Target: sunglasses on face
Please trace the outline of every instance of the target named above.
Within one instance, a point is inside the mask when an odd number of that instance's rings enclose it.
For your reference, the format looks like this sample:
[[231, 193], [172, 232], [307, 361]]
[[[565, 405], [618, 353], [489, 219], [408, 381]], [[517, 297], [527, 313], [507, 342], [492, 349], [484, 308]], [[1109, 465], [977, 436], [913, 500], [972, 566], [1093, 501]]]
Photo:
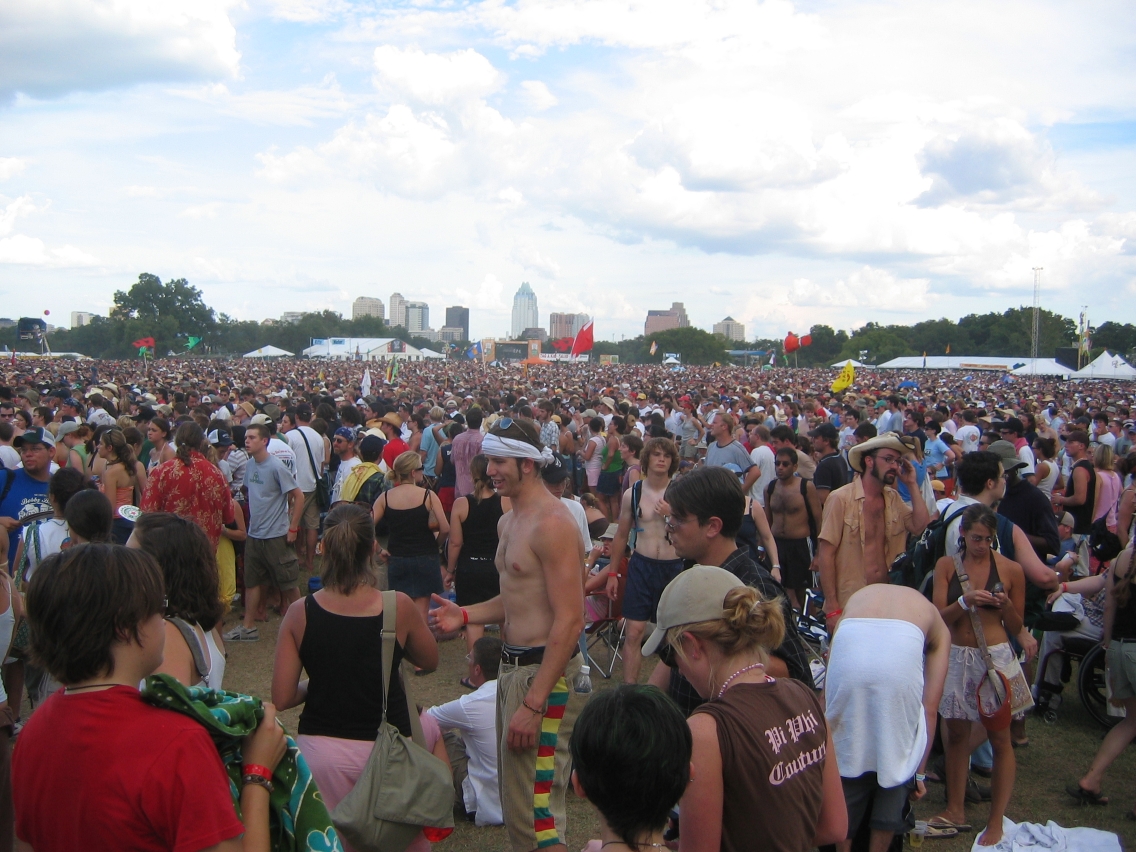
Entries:
[[776, 461], [775, 464], [776, 467], [793, 467], [795, 463], [787, 461]]

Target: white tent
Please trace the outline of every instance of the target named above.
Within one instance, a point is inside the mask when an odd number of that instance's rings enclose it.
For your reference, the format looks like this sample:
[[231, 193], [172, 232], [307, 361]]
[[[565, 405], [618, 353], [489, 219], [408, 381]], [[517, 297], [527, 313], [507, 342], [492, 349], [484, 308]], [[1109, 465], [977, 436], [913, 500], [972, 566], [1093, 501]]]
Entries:
[[847, 360], [829, 365], [833, 368], [842, 368], [849, 364], [851, 364], [855, 368], [859, 368], [865, 366], [862, 363], [853, 359], [847, 359]]
[[1011, 371], [1012, 376], [1059, 376], [1066, 379], [1074, 372], [1068, 367], [1052, 359], [1040, 359], [1030, 359], [1030, 363], [1025, 364]]
[[294, 353], [269, 345], [257, 349], [245, 354], [243, 357], [248, 358], [263, 358], [286, 357], [292, 357]]
[[1136, 380], [1136, 370], [1131, 366], [1119, 355], [1114, 355], [1107, 350], [1081, 370], [1073, 373], [1071, 378], [1078, 379], [1117, 379]]
[[675, 365], [681, 363], [678, 358], [672, 356], [663, 360], [663, 365]]

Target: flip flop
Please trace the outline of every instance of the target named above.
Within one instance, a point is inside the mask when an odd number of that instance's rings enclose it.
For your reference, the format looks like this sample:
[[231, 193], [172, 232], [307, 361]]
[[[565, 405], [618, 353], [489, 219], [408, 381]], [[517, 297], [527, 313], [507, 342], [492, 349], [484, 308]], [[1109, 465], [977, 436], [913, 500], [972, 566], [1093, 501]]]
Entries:
[[936, 824], [929, 822], [924, 835], [926, 839], [944, 839], [954, 837], [959, 834], [959, 830], [953, 826], [947, 826]]
[[1011, 744], [1014, 749], [1018, 749], [1028, 747], [1031, 742], [1027, 739], [1023, 740], [1012, 740]]
[[475, 690], [476, 688], [469, 680], [467, 676], [459, 680], [460, 685], [467, 689], [471, 690]]
[[1109, 801], [1108, 797], [1100, 793], [1096, 793], [1088, 790], [1080, 786], [1079, 782], [1075, 782], [1065, 786], [1065, 791], [1082, 805], [1106, 806]]
[[936, 816], [928, 821], [928, 828], [933, 827], [939, 829], [954, 829], [956, 833], [973, 831], [972, 825], [965, 823], [956, 823], [942, 816]]

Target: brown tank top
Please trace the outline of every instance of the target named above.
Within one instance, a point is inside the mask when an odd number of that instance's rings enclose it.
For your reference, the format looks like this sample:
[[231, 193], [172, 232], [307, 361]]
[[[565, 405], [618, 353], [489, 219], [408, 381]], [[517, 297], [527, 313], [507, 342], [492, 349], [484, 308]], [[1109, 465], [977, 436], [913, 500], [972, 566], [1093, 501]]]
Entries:
[[723, 811], [721, 849], [726, 852], [760, 849], [764, 852], [804, 852], [812, 848], [823, 799], [823, 769], [826, 756], [827, 728], [821, 705], [815, 693], [796, 681], [786, 678], [764, 683], [743, 683], [729, 688], [720, 700], [709, 701], [694, 712], [710, 714], [716, 723], [723, 767]]

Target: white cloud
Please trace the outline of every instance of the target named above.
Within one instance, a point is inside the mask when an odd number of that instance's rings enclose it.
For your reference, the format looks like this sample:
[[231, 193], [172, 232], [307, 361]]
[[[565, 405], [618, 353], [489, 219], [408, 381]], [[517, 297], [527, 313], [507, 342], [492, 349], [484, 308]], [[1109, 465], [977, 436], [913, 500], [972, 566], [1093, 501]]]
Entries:
[[8, 264], [55, 267], [76, 267], [93, 265], [97, 262], [95, 258], [79, 249], [69, 245], [50, 250], [40, 239], [18, 234], [0, 239], [0, 264]]
[[26, 162], [19, 158], [0, 158], [0, 182], [9, 178], [22, 172], [26, 166]]
[[522, 81], [521, 85], [526, 101], [531, 108], [538, 111], [546, 110], [557, 105], [559, 101], [544, 82], [535, 80]]
[[350, 4], [344, 0], [267, 0], [273, 17], [286, 21], [306, 23], [320, 23], [332, 20], [342, 15], [350, 9]]
[[214, 106], [222, 114], [261, 124], [285, 126], [311, 126], [316, 120], [342, 116], [351, 109], [353, 99], [345, 95], [334, 75], [328, 75], [319, 85], [301, 86], [293, 90], [276, 91], [258, 90], [234, 93], [225, 83], [214, 83], [191, 89], [173, 89], [171, 94]]
[[0, 8], [0, 98], [19, 92], [36, 97], [55, 97], [74, 90], [94, 91], [160, 80], [192, 80], [232, 76], [237, 72], [240, 56], [235, 45], [236, 33], [227, 13], [234, 0], [7, 0]]
[[561, 266], [553, 259], [545, 255], [531, 245], [518, 245], [513, 250], [511, 258], [526, 271], [534, 272], [548, 279], [555, 280], [561, 276]]
[[428, 53], [416, 48], [401, 49], [392, 45], [383, 45], [375, 49], [374, 60], [376, 86], [426, 105], [439, 106], [454, 102], [483, 97], [495, 91], [504, 82], [504, 76], [482, 55], [471, 48], [446, 54]]
[[899, 312], [918, 313], [928, 308], [929, 283], [928, 279], [900, 279], [887, 270], [865, 266], [844, 278], [828, 283], [820, 283], [801, 278], [793, 281], [787, 293], [788, 303], [797, 306], [876, 308]]

